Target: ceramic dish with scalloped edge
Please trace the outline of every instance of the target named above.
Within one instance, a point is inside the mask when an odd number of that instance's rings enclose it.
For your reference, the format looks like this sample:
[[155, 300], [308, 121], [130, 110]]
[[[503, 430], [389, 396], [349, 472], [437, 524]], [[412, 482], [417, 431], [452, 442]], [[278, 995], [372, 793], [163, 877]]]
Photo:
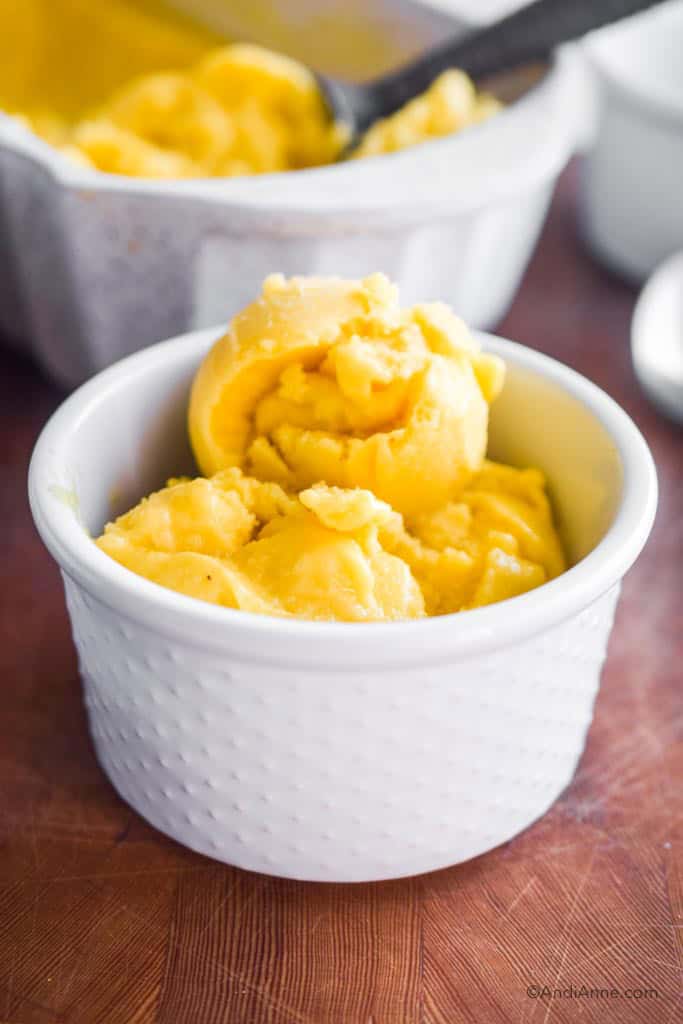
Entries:
[[[474, 327], [491, 327], [503, 314], [516, 291], [542, 225], [554, 185], [575, 146], [577, 71], [568, 56], [561, 53], [538, 84], [517, 83], [509, 97], [518, 99], [490, 121], [462, 133], [388, 156], [283, 174], [218, 180], [150, 181], [106, 174], [80, 167], [0, 112], [0, 333], [29, 349], [57, 381], [69, 387], [144, 345], [183, 331], [220, 322], [242, 307], [274, 266], [289, 274], [336, 274], [357, 278], [381, 268], [399, 284], [406, 301], [443, 297]], [[234, 39], [253, 39], [333, 75], [363, 78], [385, 70], [463, 27], [463, 22], [413, 0], [282, 0], [244, 5], [232, 0], [175, 0], [175, 5]]]

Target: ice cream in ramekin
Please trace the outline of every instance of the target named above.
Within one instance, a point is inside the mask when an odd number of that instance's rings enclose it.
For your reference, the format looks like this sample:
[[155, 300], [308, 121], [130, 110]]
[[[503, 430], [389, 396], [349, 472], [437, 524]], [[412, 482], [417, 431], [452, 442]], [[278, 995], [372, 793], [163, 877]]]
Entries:
[[362, 280], [268, 277], [261, 296], [236, 317], [199, 368], [189, 406], [189, 432], [202, 478], [174, 480], [106, 527], [98, 546], [122, 565], [157, 583], [193, 597], [244, 611], [321, 620], [379, 622], [446, 614], [493, 603], [534, 589], [563, 572], [566, 561], [554, 526], [543, 474], [537, 469], [506, 466], [486, 459], [489, 407], [503, 387], [504, 363], [485, 352], [447, 305], [436, 303], [401, 308], [397, 289], [380, 273]]
[[622, 577], [637, 557], [651, 529], [658, 491], [652, 458], [635, 425], [606, 394], [570, 369], [528, 348], [492, 336], [476, 335], [484, 351], [506, 362], [506, 384], [491, 408], [489, 447], [492, 457], [515, 466], [537, 465], [547, 478], [571, 567], [555, 579], [514, 599], [455, 614], [385, 623], [316, 622], [237, 611], [187, 597], [132, 573], [101, 552], [93, 541], [107, 522], [178, 471], [193, 472], [187, 437], [187, 406], [192, 380], [218, 332], [214, 329], [153, 346], [97, 376], [69, 398], [53, 417], [38, 441], [30, 469], [30, 500], [38, 530], [62, 569], [94, 743], [102, 766], [123, 798], [158, 828], [196, 850], [250, 870], [304, 879], [352, 881], [397, 877], [457, 863], [509, 839], [544, 812], [572, 778], [588, 729]]

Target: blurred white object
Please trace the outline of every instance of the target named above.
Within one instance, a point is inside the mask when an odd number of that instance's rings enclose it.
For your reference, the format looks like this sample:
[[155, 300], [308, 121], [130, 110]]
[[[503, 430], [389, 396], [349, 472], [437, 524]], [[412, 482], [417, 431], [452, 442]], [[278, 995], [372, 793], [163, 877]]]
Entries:
[[653, 402], [667, 415], [683, 424], [683, 252], [679, 252], [663, 264], [647, 283], [637, 303], [632, 323], [631, 339], [634, 368], [641, 385]]
[[527, 5], [531, 0], [423, 0], [427, 5], [448, 11], [473, 24], [485, 24], [501, 19], [515, 10]]
[[121, 795], [156, 827], [199, 852], [251, 870], [320, 881], [354, 881], [399, 877], [458, 863], [506, 841], [546, 811], [574, 774], [590, 722], [622, 576], [636, 559], [651, 529], [657, 498], [656, 472], [647, 445], [628, 416], [600, 389], [560, 363], [506, 340], [482, 335], [484, 348], [506, 359], [506, 386], [491, 410], [490, 455], [513, 464], [539, 466], [548, 479], [572, 569], [535, 591], [488, 607], [436, 618], [390, 624], [321, 623], [248, 614], [188, 598], [133, 574], [104, 554], [92, 541], [106, 521], [172, 476], [192, 469], [186, 430], [187, 395], [199, 362], [219, 332], [217, 328], [149, 348], [96, 377], [68, 399], [45, 427], [32, 458], [29, 486], [33, 515], [45, 543], [62, 568], [91, 729], [100, 762]]
[[648, 276], [665, 258], [683, 246], [683, 0], [675, 0], [617, 26], [594, 34], [583, 49], [594, 72], [597, 95], [597, 118], [594, 143], [584, 169], [582, 214], [585, 233], [596, 255], [616, 271], [638, 282]]
[[[467, 131], [390, 156], [285, 174], [224, 180], [152, 181], [101, 174], [78, 166], [7, 117], [0, 116], [0, 333], [23, 338], [46, 369], [69, 386], [142, 346], [187, 329], [226, 320], [260, 292], [262, 279], [270, 272], [361, 276], [381, 268], [401, 285], [405, 301], [444, 299], [476, 328], [496, 324], [512, 300], [540, 231], [556, 180], [575, 147], [574, 99], [576, 79], [572, 65], [561, 54], [539, 85], [488, 122]], [[362, 75], [408, 58], [463, 25], [434, 9], [404, 0], [279, 0], [264, 21], [262, 6], [223, 0], [176, 0], [176, 5], [240, 38], [258, 38], [332, 74]]]

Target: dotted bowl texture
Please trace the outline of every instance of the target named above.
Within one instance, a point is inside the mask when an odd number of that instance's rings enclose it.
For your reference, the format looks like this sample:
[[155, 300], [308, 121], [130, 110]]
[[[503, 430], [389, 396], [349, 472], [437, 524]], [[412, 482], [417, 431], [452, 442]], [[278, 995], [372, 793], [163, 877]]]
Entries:
[[326, 881], [378, 880], [414, 874], [461, 862], [508, 840], [543, 814], [571, 779], [584, 746], [619, 591], [615, 587], [583, 612], [548, 631], [494, 653], [425, 667], [353, 673], [260, 663], [168, 640], [164, 633], [127, 620], [65, 576], [67, 601], [79, 658], [91, 731], [100, 763], [121, 796], [155, 827], [194, 850], [239, 867], [291, 878]]

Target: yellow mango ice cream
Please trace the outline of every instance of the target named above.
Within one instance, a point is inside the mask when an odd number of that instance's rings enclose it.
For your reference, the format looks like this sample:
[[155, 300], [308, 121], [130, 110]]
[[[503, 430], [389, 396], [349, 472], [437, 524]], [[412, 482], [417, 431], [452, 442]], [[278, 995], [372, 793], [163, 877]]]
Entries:
[[481, 354], [465, 325], [442, 303], [400, 309], [397, 289], [379, 273], [359, 282], [331, 279], [270, 277], [265, 281], [262, 297], [235, 317], [225, 338], [210, 352], [195, 380], [190, 403], [189, 422], [191, 439], [200, 469], [207, 476], [229, 466], [238, 466], [251, 476], [272, 480], [295, 492], [321, 481], [343, 488], [363, 487], [405, 515], [414, 515], [439, 507], [467, 483], [482, 462], [486, 449], [488, 406], [502, 386], [504, 367], [498, 358]]
[[142, 177], [165, 178], [227, 177], [298, 169], [333, 162], [347, 137], [341, 127], [332, 124], [312, 73], [293, 60], [253, 45], [235, 43], [212, 52], [189, 73], [169, 72], [145, 76], [120, 89], [93, 115], [77, 124], [65, 143], [101, 171]]
[[[0, 28], [13, 42], [0, 67], [0, 107], [23, 120], [26, 125], [78, 163], [109, 173], [155, 179], [222, 177], [289, 171], [332, 163], [341, 157], [349, 137], [346, 128], [332, 122], [313, 73], [298, 61], [255, 45], [243, 43], [218, 44], [219, 37], [153, 0], [20, 0], [0, 0]], [[464, 72], [447, 70], [426, 93], [389, 118], [372, 127], [353, 155], [361, 157], [387, 153], [479, 123], [501, 108], [494, 97], [478, 93]]]
[[380, 273], [361, 280], [269, 277], [260, 298], [234, 318], [228, 330], [204, 359], [193, 384], [188, 417], [191, 441], [202, 477], [174, 480], [107, 527], [97, 543], [109, 555], [137, 574], [189, 596], [245, 611], [318, 620], [389, 621], [444, 614], [482, 606], [526, 592], [561, 573], [566, 566], [540, 471], [499, 465], [486, 459], [489, 407], [503, 387], [504, 366], [497, 357], [483, 353], [461, 320], [440, 302], [401, 309], [397, 289]]
[[453, 69], [442, 73], [425, 93], [415, 98], [394, 114], [378, 121], [370, 127], [353, 153], [354, 159], [390, 153], [407, 148], [428, 140], [449, 135], [487, 120], [502, 108], [502, 104], [491, 94], [477, 91], [471, 79], [461, 70]]

